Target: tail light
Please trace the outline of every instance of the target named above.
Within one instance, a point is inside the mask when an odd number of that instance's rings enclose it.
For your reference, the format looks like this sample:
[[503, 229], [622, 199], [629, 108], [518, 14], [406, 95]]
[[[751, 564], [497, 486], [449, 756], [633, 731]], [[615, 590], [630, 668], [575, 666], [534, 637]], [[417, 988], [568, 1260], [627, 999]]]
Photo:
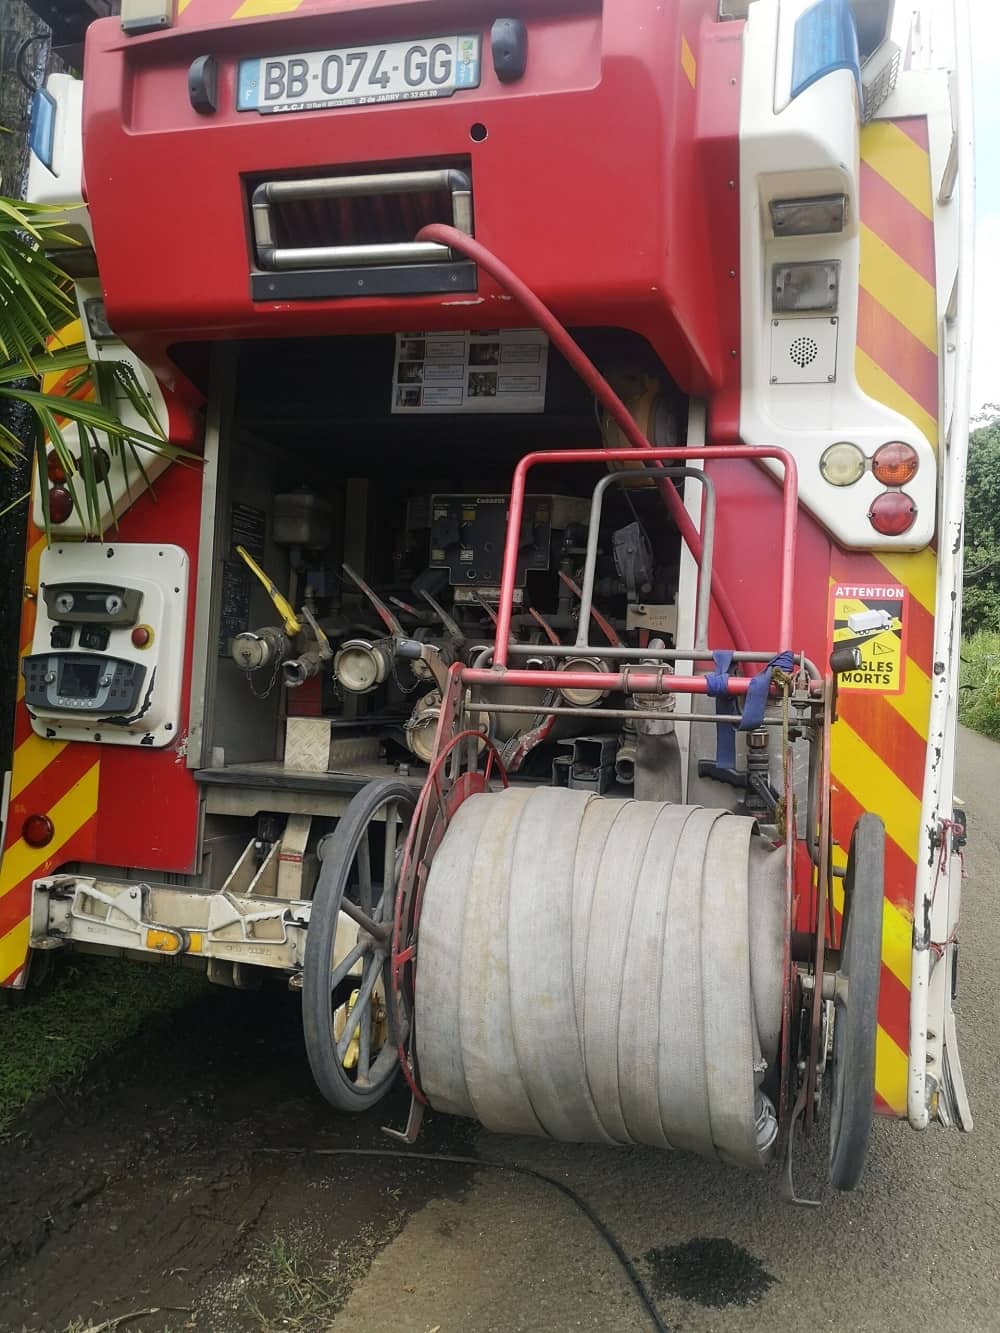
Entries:
[[73, 511], [73, 500], [71, 492], [64, 486], [54, 486], [49, 490], [48, 501], [49, 517], [53, 523], [63, 523], [69, 519]]
[[858, 446], [848, 442], [839, 442], [826, 449], [820, 461], [820, 471], [825, 480], [830, 484], [843, 487], [854, 484], [864, 475], [867, 464], [865, 456]]
[[24, 840], [28, 845], [34, 848], [41, 848], [48, 845], [54, 837], [54, 825], [49, 817], [42, 814], [32, 814], [23, 821], [21, 832]]
[[916, 450], [910, 445], [900, 442], [892, 442], [884, 445], [877, 450], [872, 459], [872, 472], [879, 482], [887, 486], [902, 486], [911, 481], [916, 474], [919, 467], [919, 457]]
[[917, 507], [911, 497], [901, 491], [886, 491], [877, 497], [870, 507], [868, 516], [872, 525], [879, 533], [889, 536], [900, 536], [911, 528], [917, 517]]
[[67, 474], [64, 466], [58, 455], [55, 451], [51, 451], [47, 454], [46, 465], [46, 470], [49, 481], [55, 485], [61, 485], [65, 483], [67, 479]]

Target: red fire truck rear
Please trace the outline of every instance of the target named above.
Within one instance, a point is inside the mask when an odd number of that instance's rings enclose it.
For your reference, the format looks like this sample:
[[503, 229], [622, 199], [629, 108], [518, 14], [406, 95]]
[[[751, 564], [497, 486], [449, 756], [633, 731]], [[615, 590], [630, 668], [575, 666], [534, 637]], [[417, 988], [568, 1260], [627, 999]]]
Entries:
[[973, 181], [967, 1], [899, 7], [882, 0], [538, 0], [511, 13], [479, 0], [123, 0], [120, 14], [89, 26], [83, 80], [54, 74], [35, 99], [30, 197], [62, 206], [79, 245], [59, 256], [74, 275], [89, 355], [132, 365], [179, 460], [150, 453], [142, 479], [110, 448], [100, 515], [83, 504], [80, 475], [37, 477], [27, 555], [20, 686], [0, 888], [0, 979], [24, 988], [52, 950], [91, 951], [204, 969], [212, 982], [248, 989], [275, 975], [301, 994], [306, 1050], [320, 1091], [339, 1112], [369, 1108], [402, 1076], [411, 1091], [410, 1140], [426, 1104], [506, 1132], [690, 1150], [757, 1170], [779, 1157], [790, 1197], [795, 1136], [829, 1109], [831, 1183], [848, 1190], [861, 1178], [873, 1115], [971, 1129], [953, 1022], [964, 825], [953, 794], [969, 361]]

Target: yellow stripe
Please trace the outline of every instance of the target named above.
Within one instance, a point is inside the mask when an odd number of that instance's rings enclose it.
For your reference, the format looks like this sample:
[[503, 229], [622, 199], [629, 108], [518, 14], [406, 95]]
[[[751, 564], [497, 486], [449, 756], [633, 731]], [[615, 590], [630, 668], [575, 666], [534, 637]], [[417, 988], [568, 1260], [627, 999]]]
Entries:
[[893, 554], [878, 552], [878, 561], [892, 574], [894, 580], [904, 585], [915, 599], [933, 616], [936, 608], [937, 561], [935, 552], [929, 548], [921, 552]]
[[15, 750], [10, 795], [13, 800], [65, 749], [66, 742], [46, 740], [33, 733]]
[[263, 16], [294, 11], [300, 6], [303, 0], [243, 0], [233, 15], [234, 19]]
[[178, 14], [184, 13], [188, 6], [191, 2], [191, 0], [179, 0], [178, 7]]
[[849, 792], [863, 809], [877, 812], [884, 820], [887, 833], [907, 855], [913, 856], [919, 844], [920, 816], [920, 802], [880, 756], [865, 743], [844, 719], [839, 718], [833, 730], [833, 770], [837, 784]]
[[863, 222], [860, 229], [860, 280], [864, 289], [934, 354], [938, 353], [936, 310], [936, 294], [931, 284], [894, 251]]
[[46, 546], [44, 535], [31, 545], [27, 553], [25, 567], [25, 584], [37, 592], [41, 556]]
[[[883, 914], [882, 961], [889, 971], [909, 990], [911, 981], [912, 955], [912, 918], [888, 900], [884, 899]], [[844, 899], [843, 879], [834, 879], [833, 884], [834, 905], [838, 913], [843, 913]], [[833, 861], [835, 866], [844, 867], [847, 861], [846, 851], [836, 845], [833, 849]]]
[[5, 851], [0, 872], [0, 898], [25, 879], [34, 875], [42, 864], [57, 854], [97, 810], [100, 764], [98, 760], [47, 813], [55, 828], [55, 839], [45, 848], [33, 848], [20, 839]]
[[[29, 547], [26, 555], [23, 582], [25, 588], [29, 588], [37, 596], [38, 591], [40, 559], [47, 543], [43, 535]], [[16, 698], [18, 702], [24, 697], [24, 678], [18, 665], [16, 692]], [[30, 652], [30, 643], [24, 647], [24, 652]], [[24, 612], [22, 606], [22, 622]], [[33, 477], [33, 489], [35, 483]]]
[[905, 666], [905, 688], [903, 694], [886, 696], [887, 702], [914, 730], [925, 742], [928, 734], [931, 688], [930, 679], [920, 668], [912, 658], [908, 656]]
[[693, 52], [686, 38], [682, 34], [681, 43], [681, 62], [682, 68], [692, 88], [696, 87], [697, 65]]
[[936, 450], [938, 443], [938, 425], [935, 419], [873, 360], [859, 346], [856, 350], [856, 376], [859, 386], [865, 394], [908, 418], [924, 435]]
[[933, 201], [930, 184], [929, 158], [927, 152], [904, 132], [891, 122], [879, 120], [865, 128], [861, 137], [861, 158], [929, 220], [933, 220]]
[[0, 981], [5, 980], [22, 967], [26, 959], [30, 932], [30, 918], [26, 917], [0, 939]]
[[875, 1083], [876, 1091], [897, 1116], [904, 1116], [906, 1112], [908, 1061], [907, 1055], [880, 1025], [877, 1030]]
[[[45, 848], [32, 848], [21, 839], [6, 850], [0, 870], [0, 898], [24, 880], [35, 875], [41, 865], [60, 851], [97, 810], [100, 765], [98, 761], [48, 812], [56, 831], [56, 838]], [[31, 920], [27, 917], [0, 938], [0, 979], [5, 979], [22, 966], [27, 950]]]

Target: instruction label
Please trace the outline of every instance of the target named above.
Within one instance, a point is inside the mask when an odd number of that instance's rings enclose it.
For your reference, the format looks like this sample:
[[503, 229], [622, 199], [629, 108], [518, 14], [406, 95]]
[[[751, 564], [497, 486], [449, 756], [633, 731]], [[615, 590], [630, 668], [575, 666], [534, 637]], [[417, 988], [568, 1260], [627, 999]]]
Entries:
[[831, 597], [831, 641], [833, 647], [852, 646], [860, 650], [861, 665], [858, 670], [841, 674], [838, 679], [840, 690], [869, 693], [897, 694], [903, 691], [905, 681], [906, 635], [908, 616], [908, 591], [901, 586], [838, 583], [833, 587]]
[[469, 332], [418, 332], [397, 334], [391, 409], [393, 414], [459, 413], [539, 413], [544, 411], [547, 373], [548, 338], [537, 329], [507, 329]]

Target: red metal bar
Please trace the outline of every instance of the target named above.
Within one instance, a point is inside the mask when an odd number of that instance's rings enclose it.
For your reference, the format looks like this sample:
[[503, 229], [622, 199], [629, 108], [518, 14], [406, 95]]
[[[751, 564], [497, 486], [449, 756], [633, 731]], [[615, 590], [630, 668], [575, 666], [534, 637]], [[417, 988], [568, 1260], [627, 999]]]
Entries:
[[[674, 461], [702, 459], [773, 459], [782, 463], [785, 473], [782, 532], [779, 559], [781, 577], [779, 642], [783, 650], [792, 648], [792, 600], [798, 502], [797, 470], [794, 458], [785, 450], [770, 446], [725, 446], [646, 448], [646, 455], [657, 461]], [[527, 475], [532, 467], [548, 464], [580, 463], [603, 464], [634, 459], [632, 448], [613, 449], [578, 449], [539, 451], [524, 456], [516, 467], [512, 484], [500, 588], [494, 667], [506, 667], [512, 615], [518, 551]], [[509, 672], [504, 677], [505, 683], [529, 683], [525, 680], [515, 682], [512, 678], [530, 673]], [[705, 692], [693, 688], [682, 692]]]
[[[667, 672], [624, 670], [616, 672], [560, 671], [529, 669], [465, 668], [462, 672], [462, 682], [469, 685], [508, 686], [554, 689], [577, 689], [625, 692], [631, 694], [681, 693], [689, 694], [707, 694], [707, 680], [705, 676], [682, 676]], [[729, 693], [737, 695], [746, 693], [750, 683], [750, 677], [729, 677]], [[545, 707], [539, 706], [539, 712], [543, 712]]]
[[[421, 229], [416, 238], [420, 241], [433, 241], [447, 246], [477, 263], [502, 287], [511, 294], [532, 319], [546, 334], [616, 422], [631, 445], [655, 457], [655, 453], [622, 400], [558, 319], [525, 282], [484, 245], [454, 227], [441, 224], [432, 224]], [[703, 559], [700, 536], [679, 494], [670, 481], [665, 481], [660, 487], [666, 506], [698, 564]], [[734, 603], [717, 575], [713, 571], [712, 594], [738, 650], [749, 650], [750, 645]], [[634, 456], [627, 450], [626, 457]]]

